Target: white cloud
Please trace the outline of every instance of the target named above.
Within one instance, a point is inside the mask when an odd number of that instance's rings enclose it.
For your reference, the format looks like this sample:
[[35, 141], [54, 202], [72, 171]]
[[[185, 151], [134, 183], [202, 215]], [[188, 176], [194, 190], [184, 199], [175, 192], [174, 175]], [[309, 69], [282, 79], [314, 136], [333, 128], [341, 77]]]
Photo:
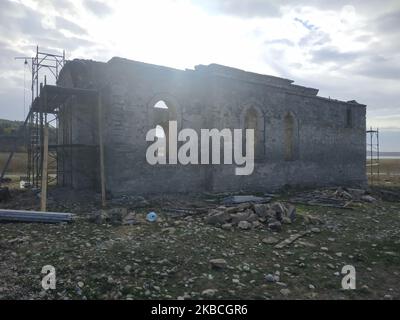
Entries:
[[[11, 1], [3, 0], [0, 4], [0, 66], [1, 72], [0, 85], [3, 90], [17, 94], [22, 87], [23, 65], [13, 60], [16, 55], [32, 55], [36, 43], [50, 50], [66, 49], [68, 58], [88, 58], [107, 62], [112, 56], [120, 56], [136, 60], [179, 68], [190, 68], [197, 64], [218, 63], [257, 72], [290, 78], [303, 85], [319, 88], [322, 95], [345, 100], [355, 100], [368, 105], [368, 124], [389, 128], [400, 128], [399, 114], [400, 106], [400, 81], [398, 75], [400, 71], [399, 43], [400, 31], [400, 3], [395, 0], [378, 1], [342, 0], [328, 2], [315, 0], [282, 1], [240, 0], [117, 0], [113, 1], [87, 0], [15, 0]], [[2, 94], [0, 98], [0, 117], [21, 118], [20, 98]]]

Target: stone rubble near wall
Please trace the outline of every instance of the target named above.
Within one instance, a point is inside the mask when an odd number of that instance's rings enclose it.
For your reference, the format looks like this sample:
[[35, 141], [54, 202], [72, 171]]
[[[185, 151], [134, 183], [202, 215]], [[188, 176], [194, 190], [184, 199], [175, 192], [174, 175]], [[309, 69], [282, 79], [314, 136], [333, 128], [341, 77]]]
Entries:
[[370, 195], [368, 195], [366, 190], [360, 189], [344, 188], [340, 187], [336, 189], [315, 190], [298, 194], [290, 199], [290, 202], [294, 203], [319, 206], [332, 207], [346, 209], [352, 209], [351, 205], [355, 202], [374, 202], [377, 200]]
[[275, 202], [270, 204], [250, 203], [240, 203], [239, 205], [230, 207], [222, 206], [219, 207], [210, 211], [207, 217], [205, 218], [207, 223], [212, 225], [219, 226], [224, 229], [229, 229], [236, 227], [242, 230], [247, 230], [255, 228], [259, 228], [265, 226], [274, 231], [280, 231], [283, 225], [292, 223], [296, 218], [296, 210], [294, 206], [289, 204], [284, 204], [280, 202]]

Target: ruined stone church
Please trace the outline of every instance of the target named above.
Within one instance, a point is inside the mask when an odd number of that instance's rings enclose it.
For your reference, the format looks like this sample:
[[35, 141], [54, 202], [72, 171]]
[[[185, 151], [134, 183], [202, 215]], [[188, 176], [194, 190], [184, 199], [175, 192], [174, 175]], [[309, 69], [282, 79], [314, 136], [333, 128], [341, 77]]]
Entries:
[[[218, 192], [243, 190], [250, 191], [271, 191], [287, 185], [306, 187], [344, 185], [364, 185], [366, 181], [366, 143], [365, 139], [366, 119], [366, 106], [353, 101], [346, 102], [320, 97], [317, 89], [297, 85], [287, 79], [249, 72], [216, 64], [196, 66], [193, 70], [181, 70], [118, 58], [114, 58], [106, 63], [84, 60], [74, 60], [67, 63], [61, 72], [57, 85], [62, 87], [92, 89], [98, 90], [102, 98], [101, 127], [97, 122], [96, 104], [89, 100], [75, 98], [69, 99], [59, 109], [59, 144], [81, 146], [64, 150], [58, 161], [63, 170], [63, 175], [58, 178], [62, 185], [78, 188], [97, 188], [99, 184], [98, 146], [100, 129], [104, 147], [104, 173], [107, 190], [113, 194], [129, 193], [135, 194], [197, 192], [208, 191]], [[254, 129], [255, 137], [254, 172], [247, 176], [234, 175], [236, 164], [228, 165], [149, 165], [145, 156], [149, 143], [145, 139], [147, 131], [158, 126], [163, 129], [168, 137], [166, 123], [172, 120], [177, 121], [178, 129], [190, 128], [200, 132], [200, 129]]]

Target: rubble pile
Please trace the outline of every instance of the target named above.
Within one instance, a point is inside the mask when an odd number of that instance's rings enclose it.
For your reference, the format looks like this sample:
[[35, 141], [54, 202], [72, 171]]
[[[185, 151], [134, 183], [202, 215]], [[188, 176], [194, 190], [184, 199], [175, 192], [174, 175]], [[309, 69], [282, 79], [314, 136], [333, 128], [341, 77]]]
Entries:
[[275, 202], [270, 204], [254, 203], [241, 203], [235, 206], [221, 206], [211, 210], [206, 218], [206, 222], [212, 225], [219, 226], [223, 229], [227, 230], [236, 227], [242, 230], [245, 230], [267, 226], [270, 229], [274, 231], [279, 231], [282, 229], [282, 225], [286, 224], [290, 224], [296, 219], [296, 208], [292, 205], [287, 205], [280, 202]]
[[371, 203], [376, 201], [376, 199], [370, 195], [368, 195], [366, 190], [360, 189], [344, 188], [340, 187], [336, 189], [315, 190], [298, 194], [290, 199], [290, 202], [294, 203], [310, 205], [330, 207], [349, 209], [352, 209], [350, 205], [354, 202], [367, 202]]

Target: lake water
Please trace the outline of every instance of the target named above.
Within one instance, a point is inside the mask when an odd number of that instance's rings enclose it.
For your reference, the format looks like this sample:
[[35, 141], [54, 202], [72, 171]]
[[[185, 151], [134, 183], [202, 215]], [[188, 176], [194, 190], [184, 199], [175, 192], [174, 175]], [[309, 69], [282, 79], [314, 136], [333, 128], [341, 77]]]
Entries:
[[[382, 156], [382, 155], [378, 158], [383, 159], [400, 159], [400, 156]], [[367, 159], [370, 159], [371, 157], [367, 155]], [[374, 156], [374, 159], [376, 159], [376, 156]]]

